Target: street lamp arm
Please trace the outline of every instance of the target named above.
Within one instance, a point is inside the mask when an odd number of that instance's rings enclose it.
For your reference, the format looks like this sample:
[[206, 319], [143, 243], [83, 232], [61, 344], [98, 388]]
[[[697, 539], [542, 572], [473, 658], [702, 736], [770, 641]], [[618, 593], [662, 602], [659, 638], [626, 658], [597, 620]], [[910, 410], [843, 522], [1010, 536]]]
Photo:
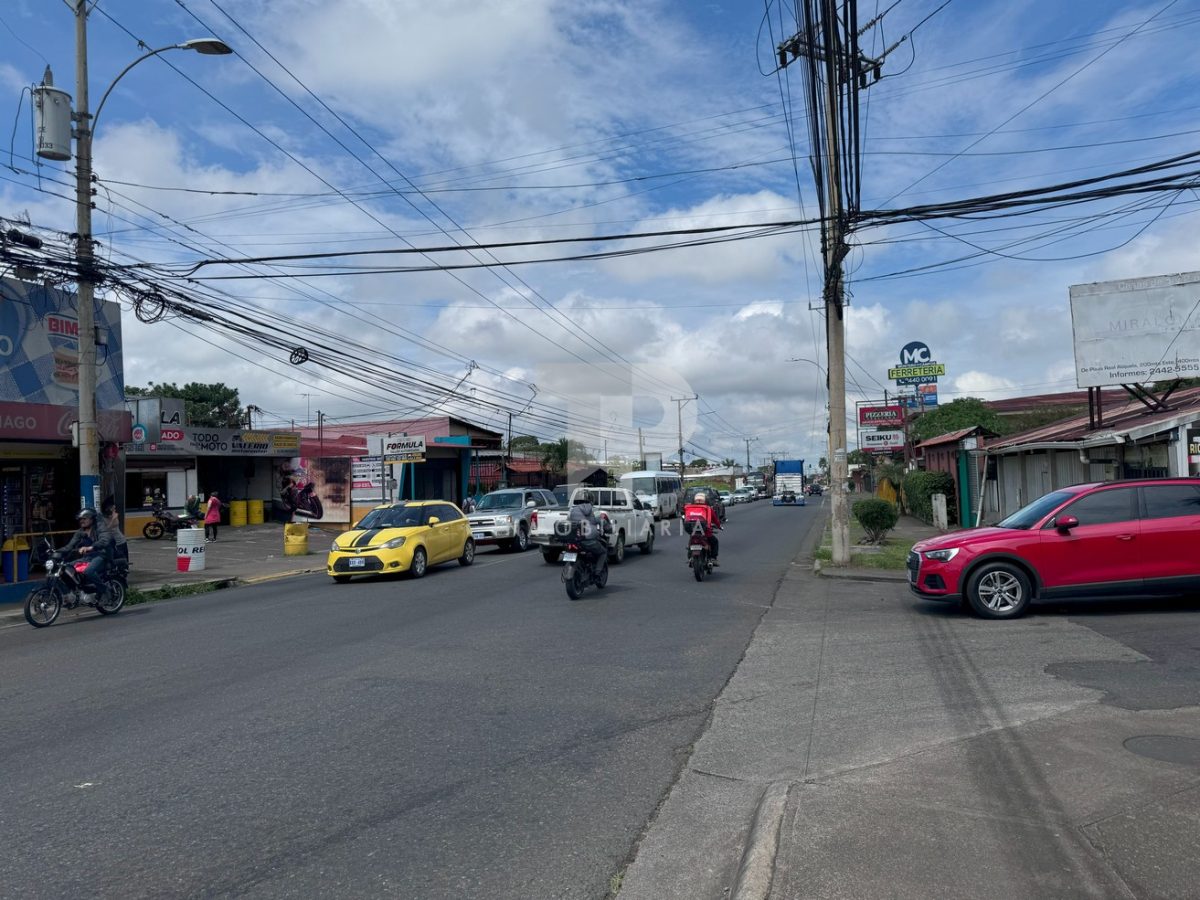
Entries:
[[113, 80], [103, 94], [92, 117], [90, 130], [94, 132], [99, 116], [106, 101], [113, 89], [130, 70], [142, 62], [167, 51], [176, 49], [193, 50], [208, 55], [226, 55], [233, 52], [229, 46], [218, 40], [210, 38], [204, 39], [193, 39], [148, 51], [128, 64]]
[[822, 374], [828, 381], [828, 375], [827, 370], [818, 363], [811, 359], [795, 357], [796, 358], [788, 358], [787, 361], [796, 362], [806, 362], [812, 364], [817, 367]]

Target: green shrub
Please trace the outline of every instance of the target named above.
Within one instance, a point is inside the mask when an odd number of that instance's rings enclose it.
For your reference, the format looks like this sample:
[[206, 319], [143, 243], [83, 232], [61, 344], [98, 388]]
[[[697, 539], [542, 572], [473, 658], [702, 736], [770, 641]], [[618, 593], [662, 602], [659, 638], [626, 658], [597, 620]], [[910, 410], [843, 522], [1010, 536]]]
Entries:
[[952, 522], [955, 517], [957, 506], [955, 498], [955, 481], [949, 473], [941, 472], [914, 471], [905, 476], [903, 486], [906, 506], [911, 514], [928, 524], [933, 524], [932, 494], [943, 493], [947, 498], [947, 510]]
[[896, 508], [890, 503], [881, 499], [872, 498], [856, 501], [852, 507], [852, 514], [866, 532], [867, 539], [872, 543], [880, 543], [888, 531], [895, 527], [899, 517]]

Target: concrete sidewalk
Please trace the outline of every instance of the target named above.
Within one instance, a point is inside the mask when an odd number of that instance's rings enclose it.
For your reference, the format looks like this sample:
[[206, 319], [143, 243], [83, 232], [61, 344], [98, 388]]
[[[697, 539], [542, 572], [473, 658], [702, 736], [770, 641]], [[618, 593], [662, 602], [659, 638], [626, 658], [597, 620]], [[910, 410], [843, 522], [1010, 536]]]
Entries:
[[[217, 542], [205, 544], [205, 568], [201, 571], [179, 572], [177, 566], [177, 541], [168, 535], [157, 541], [131, 537], [128, 542], [131, 563], [129, 583], [131, 589], [147, 591], [167, 586], [210, 583], [224, 586], [323, 571], [329, 547], [337, 532], [310, 525], [308, 531], [308, 554], [301, 556], [284, 556], [283, 524], [272, 523], [234, 528], [221, 527]], [[0, 622], [14, 619], [23, 620], [23, 597], [20, 602], [0, 604]], [[40, 579], [27, 582], [30, 592], [42, 584]]]
[[649, 826], [622, 881], [619, 900], [794, 900], [800, 898], [1194, 897], [1200, 880], [1200, 858], [1194, 853], [1200, 826], [1200, 707], [1133, 710], [1105, 702], [1105, 692], [1052, 674], [1055, 660], [1084, 668], [1147, 662], [1142, 654], [1062, 615], [1033, 616], [1008, 622], [979, 621], [950, 604], [929, 603], [911, 596], [901, 571], [895, 584], [861, 580], [854, 569], [820, 571], [796, 564], [785, 577], [733, 677], [714, 704], [710, 725], [692, 748], [686, 767]]
[[[902, 569], [897, 570], [876, 568], [854, 563], [867, 555], [870, 551], [864, 548], [851, 547], [851, 565], [840, 567], [827, 562], [814, 561], [814, 569], [820, 576], [831, 578], [840, 578], [855, 581], [907, 583], [907, 571]], [[943, 533], [937, 529], [909, 515], [901, 515], [896, 527], [888, 533], [886, 542], [904, 547]]]

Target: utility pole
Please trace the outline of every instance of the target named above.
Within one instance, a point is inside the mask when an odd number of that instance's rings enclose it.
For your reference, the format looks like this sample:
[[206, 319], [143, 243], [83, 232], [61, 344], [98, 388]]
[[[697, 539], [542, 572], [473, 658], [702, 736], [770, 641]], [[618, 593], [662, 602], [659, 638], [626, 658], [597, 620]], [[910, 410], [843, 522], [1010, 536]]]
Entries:
[[745, 444], [746, 464], [746, 471], [748, 475], [751, 469], [750, 458], [750, 444], [759, 440], [756, 436], [752, 438], [742, 438]]
[[638, 469], [645, 469], [645, 458], [643, 436], [641, 426], [638, 429], [638, 436], [639, 456]]
[[510, 410], [507, 415], [508, 424], [507, 427], [507, 439], [505, 451], [504, 464], [501, 472], [500, 487], [508, 487], [507, 476], [508, 468], [511, 463], [511, 457], [512, 423], [513, 414]]
[[677, 404], [678, 438], [680, 475], [681, 483], [685, 474], [684, 451], [684, 445], [682, 433], [682, 408], [685, 403], [698, 399], [698, 395], [692, 395], [691, 397], [677, 398], [670, 399]]
[[[850, 0], [839, 9], [845, 16], [844, 29], [840, 29], [838, 0], [805, 0], [803, 6], [804, 30], [778, 45], [777, 50], [780, 69], [801, 57], [806, 57], [814, 160], [823, 171], [824, 183], [817, 182], [822, 202], [822, 247], [824, 259], [823, 299], [827, 328], [827, 381], [829, 397], [829, 455], [831, 507], [832, 564], [845, 566], [850, 562], [848, 476], [845, 381], [843, 260], [848, 252], [846, 237], [851, 216], [856, 210], [843, 208], [842, 183], [853, 193], [848, 199], [852, 207], [857, 204], [859, 130], [855, 92], [866, 86], [866, 75], [872, 72], [877, 81], [883, 58], [872, 59], [859, 52], [856, 1]], [[843, 133], [850, 143], [850, 166], [842, 172]], [[847, 116], [843, 122], [840, 101], [843, 88], [847, 94]]]
[[76, 190], [78, 285], [77, 326], [78, 362], [78, 445], [80, 465], [80, 507], [99, 507], [100, 483], [95, 391], [97, 381], [94, 306], [95, 269], [92, 236], [92, 128], [88, 94], [87, 30], [88, 5], [86, 0], [74, 2], [76, 53]]

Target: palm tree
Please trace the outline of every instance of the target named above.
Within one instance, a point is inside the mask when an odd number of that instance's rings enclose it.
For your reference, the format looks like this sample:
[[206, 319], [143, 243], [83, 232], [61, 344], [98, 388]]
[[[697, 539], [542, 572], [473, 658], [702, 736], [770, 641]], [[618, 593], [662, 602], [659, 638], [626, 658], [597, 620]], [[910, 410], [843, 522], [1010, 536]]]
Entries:
[[737, 466], [737, 460], [731, 458], [725, 458], [721, 460], [720, 466], [730, 468]]

